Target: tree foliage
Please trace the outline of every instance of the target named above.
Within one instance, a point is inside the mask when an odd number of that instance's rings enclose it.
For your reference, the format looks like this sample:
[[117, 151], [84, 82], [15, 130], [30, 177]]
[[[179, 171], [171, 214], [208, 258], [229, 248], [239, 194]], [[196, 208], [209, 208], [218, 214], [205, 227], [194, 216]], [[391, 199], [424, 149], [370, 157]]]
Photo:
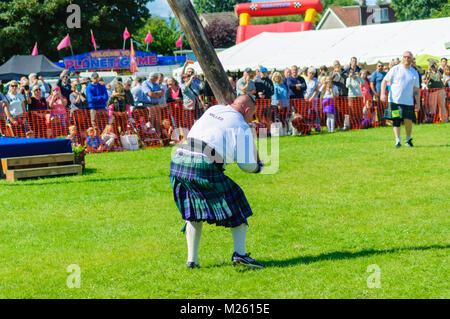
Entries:
[[[175, 18], [171, 18], [167, 20], [160, 17], [151, 17], [145, 21], [144, 26], [138, 30], [137, 35], [135, 39], [143, 44], [146, 36], [149, 31], [151, 32], [153, 42], [149, 44], [149, 51], [155, 52], [159, 54], [168, 55], [173, 55], [173, 51], [178, 50], [175, 45], [176, 42], [179, 38], [181, 31], [179, 26]], [[183, 36], [183, 49], [189, 48], [187, 39]]]
[[195, 0], [193, 1], [195, 9], [199, 13], [204, 13], [225, 12], [229, 12], [234, 11], [234, 6], [238, 3], [245, 3], [252, 2], [249, 0]]
[[391, 6], [394, 10], [399, 21], [417, 20], [430, 18], [434, 12], [438, 12], [446, 6], [448, 6], [448, 2], [441, 0], [391, 0]]
[[238, 22], [234, 23], [231, 23], [219, 20], [212, 21], [206, 28], [206, 31], [214, 48], [226, 48], [235, 45], [236, 39], [236, 35], [238, 26]]
[[[98, 49], [113, 49], [122, 48], [123, 39], [122, 35], [125, 27], [127, 27], [132, 36], [150, 15], [149, 10], [145, 7], [147, 3], [155, 0], [136, 0], [120, 1], [98, 0], [94, 1], [88, 0], [1, 0], [0, 5], [0, 63], [4, 62], [13, 55], [17, 54], [30, 55], [35, 42], [37, 42], [39, 53], [45, 55], [52, 60], [58, 60], [67, 55], [71, 55], [69, 47], [58, 51], [55, 47], [69, 33], [74, 53], [77, 54], [93, 50], [89, 29], [93, 30]], [[66, 13], [67, 7], [72, 3], [79, 5], [81, 10], [81, 28], [68, 29], [66, 22], [71, 13]]]
[[443, 5], [443, 7], [439, 10], [433, 10], [431, 17], [431, 18], [435, 18], [450, 17], [450, 0], [448, 0], [447, 4]]

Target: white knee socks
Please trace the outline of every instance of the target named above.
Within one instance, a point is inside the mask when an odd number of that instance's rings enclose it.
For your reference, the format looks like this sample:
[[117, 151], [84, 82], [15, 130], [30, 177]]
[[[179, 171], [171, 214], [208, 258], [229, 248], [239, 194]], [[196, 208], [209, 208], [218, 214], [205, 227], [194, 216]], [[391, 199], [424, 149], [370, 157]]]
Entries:
[[198, 265], [199, 264], [199, 260], [198, 253], [201, 235], [203, 223], [201, 222], [196, 222], [186, 221], [187, 225], [186, 226], [186, 235], [188, 250], [188, 262], [193, 262]]
[[[186, 228], [186, 235], [188, 250], [188, 258], [187, 262], [193, 262], [198, 265], [199, 263], [199, 257], [198, 253], [203, 223], [201, 222], [195, 222], [187, 221]], [[237, 227], [231, 228], [231, 230], [234, 242], [234, 251], [241, 255], [245, 255], [246, 253], [245, 244], [247, 229], [248, 226], [244, 223]]]
[[244, 255], [246, 254], [245, 243], [247, 228], [248, 226], [244, 223], [237, 227], [231, 228], [232, 236], [233, 234], [234, 246], [234, 251], [240, 255]]
[[334, 114], [327, 114], [327, 132], [334, 132], [335, 122], [334, 118]]

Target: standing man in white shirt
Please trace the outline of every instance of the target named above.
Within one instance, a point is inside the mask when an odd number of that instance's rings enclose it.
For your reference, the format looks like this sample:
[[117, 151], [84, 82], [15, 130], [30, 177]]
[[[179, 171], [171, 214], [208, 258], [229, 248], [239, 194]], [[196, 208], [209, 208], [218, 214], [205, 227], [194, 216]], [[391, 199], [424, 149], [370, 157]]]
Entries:
[[386, 88], [388, 83], [391, 87], [389, 94], [388, 104], [383, 117], [393, 121], [393, 128], [396, 141], [396, 148], [401, 148], [400, 130], [401, 122], [405, 121], [406, 139], [405, 146], [413, 147], [411, 134], [412, 132], [412, 122], [416, 120], [415, 111], [419, 111], [420, 107], [420, 93], [419, 74], [412, 66], [413, 60], [413, 56], [411, 52], [407, 51], [403, 54], [402, 62], [391, 68], [383, 80], [381, 86], [381, 91], [380, 98], [382, 102], [386, 103]]
[[261, 264], [248, 256], [245, 247], [245, 243], [247, 228], [247, 218], [253, 214], [242, 189], [223, 173], [225, 166], [236, 161], [239, 167], [243, 170], [250, 173], [258, 173], [263, 169], [263, 164], [259, 159], [252, 132], [248, 124], [251, 120], [256, 110], [255, 100], [248, 95], [242, 95], [235, 99], [231, 105], [218, 105], [210, 107], [195, 123], [189, 133], [185, 142], [178, 148], [171, 161], [170, 176], [174, 199], [182, 217], [186, 222], [186, 233], [188, 252], [187, 268], [195, 268], [199, 266], [198, 252], [203, 222], [219, 226], [230, 227], [234, 242], [234, 252], [231, 259], [235, 265], [242, 265], [253, 268], [264, 268]]

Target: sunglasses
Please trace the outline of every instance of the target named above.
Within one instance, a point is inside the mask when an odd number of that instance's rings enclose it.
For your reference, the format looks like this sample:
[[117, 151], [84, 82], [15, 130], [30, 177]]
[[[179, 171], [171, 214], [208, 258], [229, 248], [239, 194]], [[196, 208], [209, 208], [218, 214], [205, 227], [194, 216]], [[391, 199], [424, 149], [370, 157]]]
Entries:
[[39, 91], [41, 91], [41, 89], [37, 89], [33, 90], [34, 92]]
[[18, 85], [9, 85], [12, 87], [18, 87]]

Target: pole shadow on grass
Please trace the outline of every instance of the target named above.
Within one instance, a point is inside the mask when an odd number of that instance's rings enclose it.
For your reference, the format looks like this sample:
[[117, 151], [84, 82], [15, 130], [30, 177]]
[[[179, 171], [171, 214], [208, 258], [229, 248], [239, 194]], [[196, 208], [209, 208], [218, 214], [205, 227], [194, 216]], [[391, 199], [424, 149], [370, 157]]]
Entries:
[[[337, 251], [311, 256], [299, 256], [299, 257], [282, 260], [267, 260], [255, 258], [264, 265], [265, 268], [269, 268], [273, 267], [280, 268], [289, 267], [301, 264], [309, 264], [324, 261], [334, 261], [352, 259], [371, 256], [395, 253], [410, 251], [424, 251], [436, 249], [449, 249], [450, 245], [432, 245], [428, 246], [409, 247], [386, 249], [382, 250], [370, 249], [366, 249], [354, 252], [344, 251]], [[218, 268], [231, 265], [228, 263], [218, 263], [218, 264], [207, 266], [202, 268]]]
[[372, 249], [366, 249], [359, 251], [354, 252], [342, 251], [337, 251], [321, 254], [314, 256], [301, 256], [294, 258], [283, 260], [258, 260], [266, 267], [288, 267], [300, 264], [308, 264], [323, 261], [333, 261], [351, 259], [356, 259], [356, 258], [395, 253], [410, 251], [424, 251], [436, 249], [449, 249], [450, 245], [433, 245], [429, 246], [422, 246], [412, 247], [396, 248], [380, 250]]

